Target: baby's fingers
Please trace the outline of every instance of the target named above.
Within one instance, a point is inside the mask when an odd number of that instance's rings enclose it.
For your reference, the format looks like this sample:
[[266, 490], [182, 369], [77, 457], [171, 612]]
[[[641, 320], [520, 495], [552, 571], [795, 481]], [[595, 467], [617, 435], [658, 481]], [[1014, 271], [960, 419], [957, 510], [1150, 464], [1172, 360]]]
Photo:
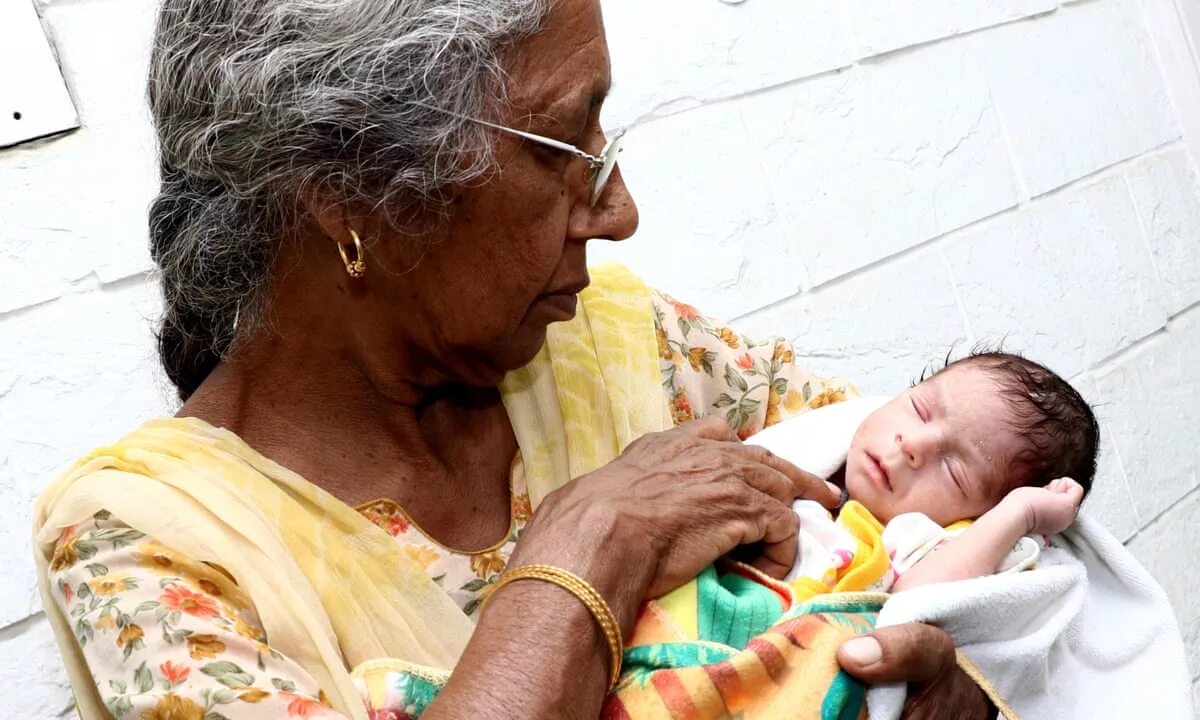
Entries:
[[1057, 493], [1072, 495], [1077, 495], [1081, 500], [1084, 492], [1083, 488], [1079, 483], [1068, 477], [1064, 477], [1053, 480], [1047, 488]]
[[1072, 500], [1073, 505], [1077, 508], [1080, 506], [1084, 498], [1085, 491], [1081, 485], [1072, 480], [1066, 492], [1067, 496]]

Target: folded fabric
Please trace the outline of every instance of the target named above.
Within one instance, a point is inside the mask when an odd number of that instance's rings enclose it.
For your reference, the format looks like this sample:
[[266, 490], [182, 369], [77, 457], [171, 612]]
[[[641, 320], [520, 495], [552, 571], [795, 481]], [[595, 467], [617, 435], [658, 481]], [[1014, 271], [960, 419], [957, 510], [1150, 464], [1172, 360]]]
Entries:
[[[789, 586], [736, 563], [722, 563], [676, 591], [647, 604], [625, 652], [620, 682], [603, 706], [601, 717], [607, 720], [682, 720], [735, 717], [745, 720], [858, 720], [866, 717], [864, 706], [866, 687], [842, 671], [836, 661], [836, 651], [845, 640], [871, 629], [887, 595], [879, 593], [837, 593], [797, 604]], [[445, 682], [445, 676], [423, 676], [409, 665], [385, 659], [364, 663], [353, 674], [369, 706], [398, 718], [418, 718]]]
[[[922, 513], [905, 513], [894, 518], [884, 526], [866, 507], [855, 501], [848, 501], [835, 516], [815, 501], [797, 500], [793, 507], [800, 520], [797, 562], [786, 577], [799, 602], [829, 592], [864, 591], [890, 592], [898, 579], [929, 553], [970, 526], [971, 521], [960, 521], [944, 528]], [[998, 568], [998, 572], [1017, 572], [1033, 567], [1039, 558], [1041, 545], [1033, 538], [1025, 537], [1017, 542]]]
[[863, 703], [866, 687], [842, 671], [836, 661], [836, 651], [845, 640], [872, 628], [886, 595], [879, 593], [843, 593], [822, 595], [807, 602], [798, 602], [789, 583], [776, 581], [740, 564], [724, 563], [718, 568], [710, 568], [695, 581], [646, 605], [626, 653], [620, 684], [604, 705], [603, 719], [659, 720], [735, 717], [747, 720], [792, 718], [830, 720], [852, 720], [865, 716]]

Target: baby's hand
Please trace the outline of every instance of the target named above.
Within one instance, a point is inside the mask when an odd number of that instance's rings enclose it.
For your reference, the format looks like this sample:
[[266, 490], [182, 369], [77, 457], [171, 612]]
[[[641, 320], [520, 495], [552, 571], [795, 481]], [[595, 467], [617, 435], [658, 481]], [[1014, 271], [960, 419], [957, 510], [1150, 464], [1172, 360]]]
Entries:
[[1068, 478], [1061, 478], [1044, 487], [1024, 487], [1013, 490], [1001, 502], [1021, 511], [1027, 525], [1026, 534], [1052, 535], [1064, 531], [1073, 523], [1084, 495], [1083, 486]]

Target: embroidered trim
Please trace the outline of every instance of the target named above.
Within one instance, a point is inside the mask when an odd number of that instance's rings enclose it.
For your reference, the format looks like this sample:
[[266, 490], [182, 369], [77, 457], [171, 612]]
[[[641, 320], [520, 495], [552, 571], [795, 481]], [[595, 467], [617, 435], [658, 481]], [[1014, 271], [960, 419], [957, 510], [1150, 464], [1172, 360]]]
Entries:
[[397, 511], [403, 515], [412, 527], [416, 529], [427, 541], [446, 551], [461, 556], [475, 556], [490, 553], [498, 550], [508, 543], [517, 525], [517, 521], [512, 505], [514, 495], [514, 481], [516, 470], [521, 460], [521, 454], [518, 450], [510, 466], [508, 499], [509, 513], [509, 522], [503, 537], [493, 544], [481, 549], [469, 549], [456, 548], [439, 541], [423, 528], [403, 506], [389, 498], [379, 498], [354, 506], [356, 511], [365, 515], [371, 510], [382, 511], [390, 515]]

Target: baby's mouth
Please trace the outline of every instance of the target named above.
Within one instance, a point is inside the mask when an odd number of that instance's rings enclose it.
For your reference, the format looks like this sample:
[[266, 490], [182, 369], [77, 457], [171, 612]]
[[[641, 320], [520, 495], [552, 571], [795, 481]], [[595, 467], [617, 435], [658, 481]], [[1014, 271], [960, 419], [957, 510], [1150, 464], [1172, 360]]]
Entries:
[[872, 453], [868, 451], [865, 453], [869, 461], [869, 467], [872, 471], [871, 474], [873, 479], [883, 486], [887, 491], [892, 491], [892, 486], [889, 473], [879, 458]]

